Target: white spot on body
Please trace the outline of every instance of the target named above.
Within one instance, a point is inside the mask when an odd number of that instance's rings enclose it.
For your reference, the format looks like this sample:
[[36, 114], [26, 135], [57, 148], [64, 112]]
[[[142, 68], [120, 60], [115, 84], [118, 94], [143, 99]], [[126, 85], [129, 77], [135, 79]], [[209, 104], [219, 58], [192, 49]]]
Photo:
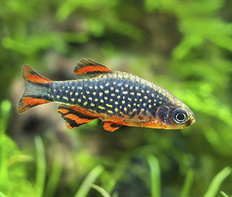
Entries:
[[64, 100], [68, 100], [68, 97], [64, 96], [63, 97]]
[[109, 104], [106, 104], [106, 106], [112, 108], [113, 106]]

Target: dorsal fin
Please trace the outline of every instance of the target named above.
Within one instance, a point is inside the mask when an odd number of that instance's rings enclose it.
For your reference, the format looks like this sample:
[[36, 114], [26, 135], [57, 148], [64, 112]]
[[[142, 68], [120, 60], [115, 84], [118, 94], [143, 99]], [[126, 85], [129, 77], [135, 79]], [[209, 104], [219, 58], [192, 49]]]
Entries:
[[74, 73], [78, 74], [76, 75], [87, 74], [91, 76], [95, 76], [99, 74], [102, 74], [112, 72], [110, 69], [103, 65], [91, 59], [85, 58], [84, 58], [79, 61], [74, 69]]

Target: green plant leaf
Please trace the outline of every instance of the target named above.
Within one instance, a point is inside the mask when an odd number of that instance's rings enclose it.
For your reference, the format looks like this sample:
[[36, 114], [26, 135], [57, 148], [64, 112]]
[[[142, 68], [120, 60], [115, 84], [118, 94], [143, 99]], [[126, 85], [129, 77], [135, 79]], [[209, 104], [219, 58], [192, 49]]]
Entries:
[[63, 158], [62, 152], [62, 148], [59, 141], [58, 140], [56, 136], [53, 132], [49, 132], [49, 135], [51, 135], [54, 146], [54, 154], [52, 166], [51, 172], [47, 182], [46, 189], [44, 193], [44, 196], [48, 196], [50, 197], [54, 196], [56, 190], [61, 176], [62, 168], [62, 156]]
[[38, 197], [42, 197], [43, 195], [44, 188], [45, 184], [46, 170], [46, 163], [45, 159], [44, 146], [42, 141], [40, 137], [39, 136], [35, 137], [36, 155], [36, 172], [35, 189]]
[[147, 160], [148, 160], [149, 165], [150, 169], [151, 183], [151, 196], [154, 197], [160, 197], [160, 185], [161, 187], [160, 180], [160, 172], [159, 163], [156, 157], [152, 155], [149, 155]]
[[8, 197], [5, 195], [1, 192], [0, 193], [0, 197]]
[[227, 167], [225, 168], [216, 175], [212, 181], [207, 191], [204, 196], [205, 197], [212, 197], [216, 196], [217, 193], [221, 184], [224, 180], [225, 178], [226, 180], [227, 176], [229, 176], [230, 173], [231, 175], [231, 168], [229, 167]]
[[103, 172], [104, 168], [101, 166], [99, 165], [95, 167], [87, 176], [81, 185], [76, 194], [75, 197], [85, 197], [88, 193], [91, 188], [91, 186], [102, 172]]
[[110, 197], [110, 195], [101, 187], [97, 185], [93, 184], [91, 187], [95, 189], [100, 193], [101, 193], [103, 197]]
[[181, 192], [180, 197], [188, 197], [190, 192], [191, 187], [193, 182], [194, 173], [192, 169], [190, 169], [187, 174], [184, 185]]
[[220, 193], [221, 193], [223, 197], [229, 197], [225, 192], [221, 191]]

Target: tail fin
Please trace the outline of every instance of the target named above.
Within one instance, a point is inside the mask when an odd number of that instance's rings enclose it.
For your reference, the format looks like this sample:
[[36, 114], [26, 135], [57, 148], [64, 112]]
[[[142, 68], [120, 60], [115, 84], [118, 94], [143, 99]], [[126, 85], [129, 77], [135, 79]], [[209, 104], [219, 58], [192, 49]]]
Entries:
[[19, 102], [18, 109], [18, 113], [22, 113], [28, 110], [33, 107], [38, 105], [47, 103], [51, 101], [48, 95], [49, 87], [49, 83], [53, 82], [52, 81], [44, 77], [38, 73], [29, 66], [28, 65], [24, 65], [22, 69], [23, 71], [23, 77], [25, 81], [25, 91], [22, 97]]

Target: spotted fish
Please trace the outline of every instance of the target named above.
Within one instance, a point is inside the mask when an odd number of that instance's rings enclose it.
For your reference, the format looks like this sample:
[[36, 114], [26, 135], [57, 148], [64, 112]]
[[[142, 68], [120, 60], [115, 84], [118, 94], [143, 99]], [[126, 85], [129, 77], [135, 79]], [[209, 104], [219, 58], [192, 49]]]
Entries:
[[101, 128], [102, 131], [113, 132], [123, 125], [128, 126], [156, 128], [169, 129], [181, 129], [195, 123], [195, 118], [193, 112], [182, 102], [167, 90], [155, 84], [137, 76], [125, 72], [113, 71], [105, 66], [90, 59], [82, 58], [77, 64], [74, 70], [79, 79], [64, 81], [53, 81], [46, 78], [39, 74], [28, 65], [23, 65], [23, 76], [25, 80], [25, 91], [18, 105], [18, 113], [22, 113], [37, 105], [53, 102], [61, 103], [58, 108], [58, 111], [67, 124], [68, 128], [74, 128], [87, 123], [95, 119], [102, 119]]

